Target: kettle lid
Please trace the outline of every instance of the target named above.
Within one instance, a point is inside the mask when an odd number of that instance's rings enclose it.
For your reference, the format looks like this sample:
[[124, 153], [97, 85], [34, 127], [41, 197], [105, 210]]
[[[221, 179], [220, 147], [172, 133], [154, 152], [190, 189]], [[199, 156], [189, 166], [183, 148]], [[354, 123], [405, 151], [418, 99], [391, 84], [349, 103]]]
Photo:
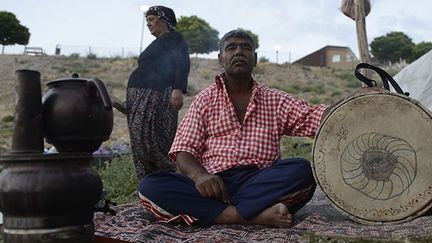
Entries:
[[70, 78], [62, 78], [54, 80], [48, 82], [47, 85], [50, 85], [54, 83], [64, 82], [68, 81], [79, 82], [86, 82], [89, 80], [85, 78], [80, 78], [78, 73], [74, 73], [76, 72], [72, 73], [72, 74]]

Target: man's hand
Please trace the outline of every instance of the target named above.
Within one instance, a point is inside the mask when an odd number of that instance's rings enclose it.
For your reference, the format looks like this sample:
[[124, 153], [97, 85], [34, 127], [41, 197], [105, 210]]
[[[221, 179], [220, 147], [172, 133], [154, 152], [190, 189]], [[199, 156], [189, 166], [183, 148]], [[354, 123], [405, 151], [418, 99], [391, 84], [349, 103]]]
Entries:
[[228, 193], [227, 193], [225, 185], [223, 181], [219, 176], [215, 175], [208, 174], [204, 174], [196, 177], [197, 178], [193, 178], [194, 182], [195, 182], [195, 186], [199, 193], [204, 197], [210, 198], [214, 198], [218, 200], [220, 200], [225, 203], [229, 203]]
[[173, 89], [171, 93], [171, 97], [170, 102], [173, 109], [177, 111], [181, 109], [183, 105], [183, 95], [182, 90], [178, 89]]
[[228, 195], [227, 190], [223, 181], [220, 177], [216, 175], [210, 174], [207, 171], [193, 155], [187, 152], [181, 152], [177, 153], [177, 160], [178, 171], [182, 174], [187, 176], [192, 179], [195, 184], [195, 186], [198, 191], [203, 197], [212, 198], [219, 200], [225, 203], [229, 203], [229, 199]]

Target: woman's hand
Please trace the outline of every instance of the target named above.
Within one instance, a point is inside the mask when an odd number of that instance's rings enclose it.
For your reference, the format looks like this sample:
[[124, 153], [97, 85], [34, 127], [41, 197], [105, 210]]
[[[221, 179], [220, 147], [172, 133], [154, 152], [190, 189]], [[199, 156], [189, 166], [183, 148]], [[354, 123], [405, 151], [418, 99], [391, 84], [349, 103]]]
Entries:
[[181, 109], [183, 105], [183, 95], [182, 90], [178, 89], [173, 89], [175, 90], [172, 90], [170, 102], [173, 109], [177, 111]]
[[112, 104], [112, 106], [125, 115], [127, 115], [127, 109], [125, 105], [125, 102], [122, 102], [119, 98], [115, 96], [111, 93], [109, 93]]

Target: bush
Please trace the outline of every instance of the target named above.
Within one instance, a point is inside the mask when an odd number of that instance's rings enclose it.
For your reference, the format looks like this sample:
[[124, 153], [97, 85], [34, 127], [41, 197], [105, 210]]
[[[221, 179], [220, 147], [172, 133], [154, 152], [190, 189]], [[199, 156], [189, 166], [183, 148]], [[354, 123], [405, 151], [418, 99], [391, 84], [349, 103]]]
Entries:
[[278, 89], [290, 94], [295, 95], [301, 92], [301, 87], [297, 84], [290, 84], [282, 86], [277, 84], [272, 86], [274, 87], [272, 88]]
[[93, 60], [97, 59], [97, 55], [93, 53], [89, 53], [87, 56], [87, 58]]
[[315, 84], [311, 86], [311, 92], [315, 93], [316, 94], [325, 94], [325, 88], [323, 84]]
[[311, 155], [312, 149], [313, 139], [309, 138], [297, 137], [292, 137], [284, 136], [281, 141], [281, 158], [284, 159], [295, 157], [299, 157], [304, 158], [310, 161], [311, 161], [312, 157]]
[[73, 59], [78, 59], [80, 56], [80, 54], [78, 53], [73, 53], [68, 56]]
[[107, 192], [106, 198], [116, 203], [120, 204], [128, 202], [132, 193], [136, 192], [138, 185], [138, 180], [136, 176], [131, 154], [121, 156], [117, 157], [107, 163], [106, 167], [98, 169], [98, 172], [102, 179], [104, 188]]
[[334, 90], [331, 94], [331, 97], [340, 97], [342, 95], [341, 91], [337, 90], [335, 92]]
[[15, 117], [11, 115], [7, 115], [2, 118], [2, 122], [9, 123], [9, 122], [13, 122], [14, 118]]
[[318, 98], [314, 97], [309, 100], [311, 104], [312, 104], [316, 105], [321, 103], [321, 100]]
[[356, 78], [352, 71], [337, 71], [339, 72], [335, 72], [335, 76], [345, 81], [346, 81], [346, 87], [349, 88], [358, 88], [362, 86], [362, 82]]
[[259, 58], [258, 61], [264, 63], [265, 62], [269, 62], [269, 59], [267, 57], [263, 56]]

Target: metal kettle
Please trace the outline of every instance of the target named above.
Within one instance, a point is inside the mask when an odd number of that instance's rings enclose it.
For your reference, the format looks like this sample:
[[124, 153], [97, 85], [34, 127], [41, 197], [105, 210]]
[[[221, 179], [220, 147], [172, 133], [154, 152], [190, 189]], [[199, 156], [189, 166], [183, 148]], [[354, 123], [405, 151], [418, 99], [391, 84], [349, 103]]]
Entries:
[[54, 145], [58, 152], [94, 152], [99, 148], [102, 142], [108, 139], [112, 131], [113, 125], [113, 112], [111, 100], [104, 83], [100, 80], [95, 78], [89, 79], [79, 77], [75, 72], [71, 78], [66, 78], [54, 80], [47, 83], [48, 91], [42, 96], [42, 105], [43, 125], [44, 136], [47, 142]]

